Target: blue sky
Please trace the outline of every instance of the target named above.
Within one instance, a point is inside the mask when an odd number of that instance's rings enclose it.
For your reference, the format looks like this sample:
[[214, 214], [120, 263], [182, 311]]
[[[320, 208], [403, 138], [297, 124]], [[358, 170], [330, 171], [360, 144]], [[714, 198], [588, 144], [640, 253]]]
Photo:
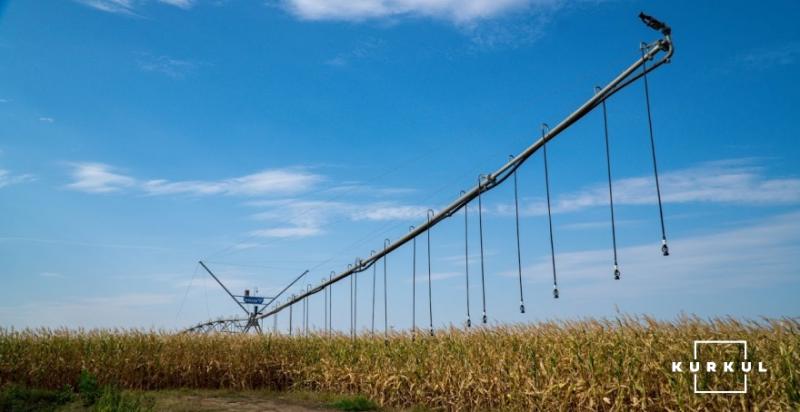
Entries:
[[[238, 310], [196, 265], [202, 257], [235, 291], [258, 287], [262, 294], [273, 293], [306, 268], [313, 271], [301, 284], [314, 283], [424, 220], [426, 208], [441, 208], [474, 183], [478, 174], [492, 171], [537, 139], [541, 122], [555, 124], [637, 57], [639, 43], [658, 37], [635, 17], [643, 9], [674, 27], [675, 61], [651, 75], [651, 96], [671, 257], [659, 256], [660, 237], [641, 82], [608, 101], [622, 280], [613, 282], [601, 114], [595, 111], [548, 146], [561, 299], [552, 300], [542, 160], [538, 154], [520, 169], [521, 235], [526, 315], [518, 314], [512, 187], [509, 183], [484, 196], [488, 317], [495, 323], [642, 313], [670, 319], [682, 313], [749, 317], [798, 315], [800, 288], [800, 172], [797, 116], [800, 6], [796, 2], [732, 3], [529, 0], [388, 0], [332, 2], [321, 0], [80, 0], [0, 3], [0, 325], [18, 327], [56, 326], [177, 328]], [[463, 217], [457, 216], [431, 231], [434, 324], [462, 323], [465, 316]], [[405, 246], [389, 257], [389, 324], [406, 329], [411, 321], [411, 249]], [[470, 291], [473, 319], [480, 315], [476, 207], [470, 205]], [[427, 324], [425, 238], [418, 243], [418, 324]], [[335, 327], [348, 328], [348, 283], [334, 286]], [[368, 327], [372, 273], [359, 276], [359, 328]], [[322, 296], [311, 298], [312, 324], [322, 322]]]

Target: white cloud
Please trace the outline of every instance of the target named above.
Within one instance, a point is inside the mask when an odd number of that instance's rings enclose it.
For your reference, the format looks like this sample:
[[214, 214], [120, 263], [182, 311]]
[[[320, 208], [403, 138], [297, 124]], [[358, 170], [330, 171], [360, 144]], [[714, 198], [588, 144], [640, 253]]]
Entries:
[[239, 177], [215, 181], [178, 181], [172, 182], [161, 179], [143, 182], [142, 189], [151, 195], [174, 194], [186, 194], [201, 195], [220, 194], [250, 196], [281, 193], [279, 194], [295, 193], [305, 191], [322, 180], [321, 176], [299, 170], [279, 169], [271, 169]]
[[[761, 204], [800, 204], [800, 178], [767, 178], [762, 167], [757, 166], [752, 159], [736, 159], [703, 163], [697, 166], [661, 174], [662, 199], [667, 203], [711, 202], [752, 205]], [[334, 216], [343, 217], [352, 221], [383, 221], [402, 220], [411, 221], [424, 220], [428, 206], [398, 204], [390, 202], [367, 202], [362, 204], [319, 201], [284, 200], [249, 203], [254, 206], [269, 207], [266, 211], [253, 215], [260, 220], [269, 220], [291, 225], [256, 231], [254, 235], [266, 237], [309, 237], [325, 233], [323, 228]], [[649, 176], [620, 179], [614, 182], [615, 203], [619, 205], [637, 205], [652, 204], [657, 201], [653, 177]], [[554, 211], [560, 213], [574, 212], [593, 207], [608, 207], [608, 188], [600, 183], [575, 192], [558, 196], [554, 202]], [[546, 205], [542, 199], [522, 203], [522, 215], [537, 216], [546, 214]], [[513, 204], [501, 204], [492, 209], [498, 214], [513, 215]], [[596, 226], [607, 226], [607, 223], [588, 222], [567, 227], [574, 229], [584, 229]], [[628, 221], [619, 221], [620, 225], [632, 223]]]
[[24, 183], [34, 181], [35, 177], [31, 174], [13, 175], [7, 170], [3, 169], [0, 169], [0, 188], [2, 188], [10, 185]]
[[125, 189], [134, 189], [148, 195], [168, 195], [181, 194], [202, 196], [203, 195], [229, 195], [248, 196], [295, 193], [306, 190], [322, 180], [321, 176], [300, 170], [290, 169], [271, 169], [244, 176], [227, 179], [207, 181], [203, 180], [173, 181], [163, 179], [141, 180], [116, 172], [114, 167], [100, 163], [74, 163], [72, 173], [74, 181], [67, 188], [90, 193], [101, 193], [119, 191]]
[[[74, 181], [66, 186], [70, 189], [90, 193], [105, 193], [125, 191], [138, 192], [149, 196], [168, 195], [190, 195], [197, 196], [220, 195], [242, 196], [287, 195], [305, 192], [324, 180], [322, 176], [299, 169], [271, 169], [244, 176], [218, 180], [196, 180], [174, 181], [163, 179], [142, 180], [122, 173], [112, 166], [101, 163], [73, 163], [71, 173]], [[315, 236], [325, 233], [323, 228], [333, 216], [343, 217], [352, 221], [383, 221], [421, 219], [425, 217], [427, 206], [402, 205], [391, 202], [375, 202], [359, 204], [331, 201], [281, 199], [252, 201], [245, 204], [265, 209], [252, 216], [258, 220], [279, 222], [278, 226], [252, 231], [252, 236], [272, 238], [298, 238]], [[376, 189], [378, 194], [397, 193], [393, 190]], [[360, 188], [362, 186], [348, 186], [346, 193]], [[332, 192], [338, 192], [333, 187]]]
[[[583, 288], [582, 293], [591, 295], [603, 292], [597, 287], [614, 289], [616, 293], [636, 294], [642, 291], [663, 294], [668, 290], [690, 290], [697, 291], [710, 290], [719, 294], [719, 288], [752, 287], [763, 287], [796, 278], [798, 260], [797, 245], [800, 240], [800, 212], [794, 212], [754, 222], [739, 228], [718, 233], [670, 239], [670, 257], [661, 257], [658, 243], [621, 248], [618, 252], [623, 279], [629, 277], [635, 279], [637, 287], [616, 288], [612, 279], [612, 262], [610, 249], [557, 253], [556, 260], [559, 282], [575, 282]], [[527, 278], [545, 281], [551, 270], [551, 263], [549, 255], [539, 257], [536, 264], [524, 267], [523, 272]], [[503, 276], [517, 276], [516, 271], [507, 271]]]
[[41, 277], [48, 278], [62, 278], [66, 277], [62, 274], [57, 272], [42, 272], [38, 275]]
[[74, 182], [66, 186], [74, 190], [90, 193], [105, 193], [118, 191], [136, 184], [135, 179], [113, 172], [114, 168], [108, 165], [100, 163], [78, 163], [73, 165], [72, 175]]
[[[756, 205], [792, 204], [800, 203], [800, 178], [792, 177], [771, 178], [765, 177], [764, 168], [758, 166], [750, 159], [735, 159], [703, 163], [697, 166], [660, 174], [662, 200], [666, 203], [685, 203], [696, 202]], [[653, 175], [615, 180], [613, 184], [615, 205], [634, 205], [653, 204], [657, 201], [654, 179]], [[592, 207], [608, 205], [608, 193], [606, 185], [598, 184], [581, 190], [556, 197], [553, 206], [553, 212], [573, 212]], [[521, 206], [521, 212], [526, 215], [546, 215], [546, 204], [540, 199]], [[496, 208], [497, 212], [503, 214], [513, 214], [513, 205], [503, 204]]]
[[461, 23], [496, 17], [505, 13], [522, 10], [531, 7], [552, 5], [559, 2], [555, 0], [361, 0], [341, 1], [319, 0], [282, 0], [283, 6], [293, 14], [299, 18], [307, 20], [335, 20], [354, 21], [407, 16], [436, 18]]
[[46, 123], [52, 123], [56, 120], [54, 118], [50, 117], [40, 117], [37, 119], [41, 122]]
[[308, 188], [321, 180], [320, 176], [298, 171], [280, 170], [267, 170], [253, 174], [231, 179], [226, 182], [229, 187], [227, 191], [231, 194], [253, 195], [274, 192], [290, 193]]

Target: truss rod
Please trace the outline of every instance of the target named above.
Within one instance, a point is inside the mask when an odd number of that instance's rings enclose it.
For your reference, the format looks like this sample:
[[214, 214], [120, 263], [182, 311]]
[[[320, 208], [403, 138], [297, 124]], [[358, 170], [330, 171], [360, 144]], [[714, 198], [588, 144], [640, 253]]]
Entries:
[[205, 264], [205, 263], [199, 260], [199, 263], [225, 291], [231, 298], [249, 317], [250, 313], [244, 306], [229, 290], [217, 277]]
[[293, 285], [307, 274], [308, 274], [309, 270], [306, 270], [302, 273], [277, 294], [273, 297], [263, 307], [258, 313], [260, 314], [264, 310], [270, 305], [274, 302]]

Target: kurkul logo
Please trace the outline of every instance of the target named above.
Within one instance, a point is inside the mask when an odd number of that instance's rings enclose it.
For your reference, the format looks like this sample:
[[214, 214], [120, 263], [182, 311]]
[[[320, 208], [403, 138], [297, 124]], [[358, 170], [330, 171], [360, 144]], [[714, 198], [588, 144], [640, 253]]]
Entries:
[[[752, 361], [748, 360], [748, 345], [746, 341], [742, 340], [698, 340], [693, 342], [693, 361], [688, 362], [688, 369], [683, 361], [673, 362], [671, 368], [673, 373], [682, 373], [688, 370], [693, 376], [693, 387], [694, 393], [701, 394], [738, 394], [747, 393], [748, 387], [748, 375], [754, 371], [754, 365]], [[740, 387], [733, 388], [700, 389], [698, 386], [698, 374], [734, 374], [744, 377]], [[728, 359], [700, 362], [700, 350], [709, 345], [714, 345], [739, 346], [741, 359], [740, 361]], [[767, 369], [763, 362], [757, 362], [755, 372], [760, 373], [766, 373]]]

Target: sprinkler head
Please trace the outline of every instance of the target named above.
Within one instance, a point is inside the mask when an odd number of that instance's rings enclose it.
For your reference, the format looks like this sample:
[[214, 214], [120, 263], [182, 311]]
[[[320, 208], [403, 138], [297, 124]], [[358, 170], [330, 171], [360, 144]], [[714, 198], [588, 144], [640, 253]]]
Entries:
[[430, 336], [434, 336], [434, 330], [432, 327], [430, 330]]
[[665, 239], [663, 239], [661, 249], [663, 256], [669, 256], [669, 249]]
[[619, 281], [621, 273], [616, 264], [614, 267], [614, 279]]
[[489, 323], [488, 322], [488, 318], [486, 314], [484, 313], [482, 317], [482, 322], [485, 324]]
[[553, 297], [556, 299], [560, 298], [559, 297], [559, 292], [557, 288], [554, 288], [553, 293]]
[[466, 323], [466, 325], [468, 328], [471, 327], [471, 322], [470, 318], [467, 318]]
[[520, 307], [520, 313], [524, 314], [525, 312], [525, 308], [524, 304], [521, 304]]

